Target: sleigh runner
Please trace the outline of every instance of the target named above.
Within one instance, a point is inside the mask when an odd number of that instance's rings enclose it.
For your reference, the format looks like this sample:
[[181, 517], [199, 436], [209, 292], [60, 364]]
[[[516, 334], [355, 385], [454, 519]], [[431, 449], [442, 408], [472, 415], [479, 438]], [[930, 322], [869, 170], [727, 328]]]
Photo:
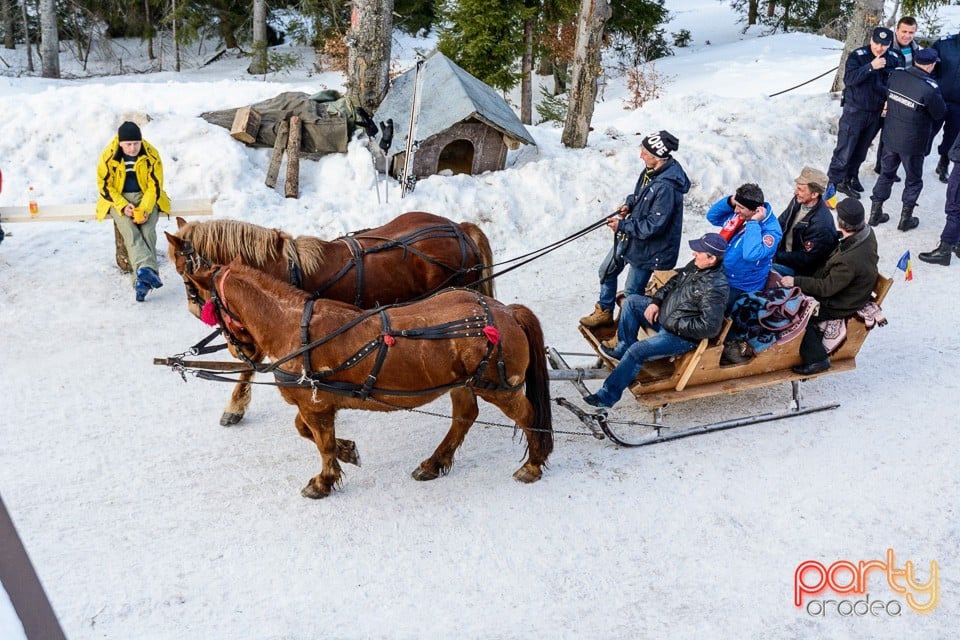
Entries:
[[[839, 407], [835, 404], [804, 408], [800, 406], [799, 382], [808, 378], [849, 371], [856, 369], [856, 358], [871, 329], [862, 318], [856, 315], [846, 320], [846, 336], [842, 343], [830, 356], [831, 368], [814, 376], [796, 374], [792, 368], [803, 363], [799, 354], [800, 336], [784, 344], [774, 344], [745, 362], [728, 364], [721, 362], [725, 342], [733, 322], [727, 318], [719, 335], [712, 339], [702, 339], [695, 349], [681, 355], [646, 362], [629, 389], [639, 403], [655, 410], [654, 423], [631, 423], [645, 428], [646, 432], [641, 438], [627, 438], [615, 432], [606, 411], [573, 411], [580, 420], [596, 431], [601, 431], [617, 443], [626, 446], [638, 446], [751, 424], [796, 416]], [[792, 383], [793, 399], [790, 411], [778, 414], [767, 413], [679, 430], [669, 430], [661, 424], [662, 410], [667, 404], [732, 393], [786, 382]], [[600, 348], [601, 341], [615, 335], [616, 327], [594, 330], [579, 324], [579, 330], [598, 356], [597, 364], [590, 368], [574, 368], [569, 366], [560, 353], [550, 349], [548, 356], [553, 368], [552, 378], [572, 381], [582, 396], [590, 392], [581, 381], [587, 379], [604, 379], [618, 364], [606, 356]], [[880, 307], [892, 283], [892, 279], [879, 274], [870, 301]], [[651, 283], [655, 288], [670, 278], [670, 272], [656, 272]], [[570, 409], [572, 405], [558, 398], [557, 403]]]

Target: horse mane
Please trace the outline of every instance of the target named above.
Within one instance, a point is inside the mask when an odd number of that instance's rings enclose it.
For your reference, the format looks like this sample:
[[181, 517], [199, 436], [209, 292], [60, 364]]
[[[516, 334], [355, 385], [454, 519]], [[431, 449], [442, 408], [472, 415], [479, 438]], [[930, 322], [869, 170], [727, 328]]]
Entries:
[[238, 257], [246, 264], [261, 268], [280, 259], [281, 246], [287, 246], [293, 237], [281, 230], [263, 227], [243, 221], [223, 219], [200, 222], [190, 222], [177, 232], [178, 237], [191, 242], [198, 254], [211, 263], [227, 264]]
[[303, 272], [308, 274], [319, 272], [324, 263], [324, 248], [327, 242], [315, 237], [309, 236], [298, 236], [286, 245], [286, 251], [291, 252], [295, 248], [296, 252], [296, 256], [287, 256], [299, 260], [300, 265]]

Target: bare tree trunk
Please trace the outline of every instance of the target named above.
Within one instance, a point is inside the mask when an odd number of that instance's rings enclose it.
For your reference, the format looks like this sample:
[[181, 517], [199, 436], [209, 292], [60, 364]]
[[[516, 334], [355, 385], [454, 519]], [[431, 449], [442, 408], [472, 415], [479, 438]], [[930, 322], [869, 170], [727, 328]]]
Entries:
[[759, 8], [759, 0], [749, 0], [748, 7], [748, 25], [756, 25], [757, 23]]
[[176, 0], [172, 0], [172, 36], [174, 51], [174, 69], [177, 73], [181, 71], [180, 48], [177, 33], [177, 4]]
[[569, 96], [569, 105], [562, 135], [562, 143], [569, 148], [582, 148], [586, 146], [598, 88], [598, 79], [602, 71], [601, 62], [601, 48], [605, 23], [611, 16], [612, 12], [607, 0], [581, 0], [574, 56], [572, 66]]
[[894, 0], [893, 7], [889, 16], [884, 25], [892, 29], [894, 26], [897, 19], [898, 14], [900, 10], [900, 0]]
[[148, 59], [152, 61], [155, 58], [153, 34], [154, 32], [152, 24], [152, 18], [150, 10], [150, 4], [149, 0], [143, 0], [144, 3], [146, 36], [147, 36], [147, 49]]
[[775, 14], [776, 0], [768, 0], [767, 7], [767, 17], [770, 18], [774, 16]]
[[41, 76], [47, 78], [60, 78], [58, 25], [55, 0], [39, 0], [39, 7], [41, 30], [41, 46], [40, 50], [41, 62]]
[[533, 59], [534, 19], [530, 18], [524, 22], [524, 40], [525, 46], [522, 58], [521, 71], [521, 123], [528, 125], [532, 125], [532, 94], [533, 72]]
[[267, 56], [267, 7], [266, 0], [253, 0], [253, 46], [252, 59], [247, 71], [251, 74], [264, 74], [268, 71]]
[[35, 71], [33, 60], [29, 30], [28, 17], [26, 7], [26, 2], [21, 2], [21, 11], [25, 42], [27, 54], [27, 71], [31, 73]]
[[849, 24], [844, 49], [841, 55], [837, 72], [831, 90], [833, 92], [840, 91], [843, 87], [843, 78], [846, 61], [851, 52], [865, 44], [868, 40], [873, 29], [880, 24], [883, 14], [883, 0], [856, 0], [854, 11]]
[[386, 94], [389, 86], [389, 69], [391, 52], [393, 0], [353, 0], [353, 10], [351, 18], [351, 27], [347, 40], [348, 47], [347, 96], [353, 105], [362, 107], [371, 113], [376, 111]]
[[2, 3], [2, 19], [4, 31], [4, 47], [7, 49], [15, 49], [13, 13], [11, 7], [11, 3], [14, 0], [0, 0]]

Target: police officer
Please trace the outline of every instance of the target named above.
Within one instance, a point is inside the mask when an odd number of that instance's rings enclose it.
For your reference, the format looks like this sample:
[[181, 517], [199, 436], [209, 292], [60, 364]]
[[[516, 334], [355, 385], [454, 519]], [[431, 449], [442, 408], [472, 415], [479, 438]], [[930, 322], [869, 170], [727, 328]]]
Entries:
[[913, 67], [894, 70], [890, 77], [886, 107], [886, 122], [882, 134], [884, 152], [881, 161], [881, 174], [874, 187], [871, 196], [872, 203], [869, 224], [873, 226], [888, 221], [889, 217], [882, 209], [884, 202], [890, 197], [892, 185], [898, 169], [902, 162], [906, 174], [902, 196], [903, 205], [898, 230], [908, 231], [919, 226], [919, 220], [912, 214], [923, 186], [922, 171], [924, 158], [930, 151], [932, 130], [935, 122], [944, 117], [946, 106], [937, 83], [930, 75], [939, 59], [934, 48], [920, 49], [915, 55]]
[[869, 45], [855, 50], [848, 57], [845, 64], [844, 79], [843, 109], [838, 128], [838, 139], [828, 170], [828, 176], [839, 191], [858, 200], [864, 189], [858, 178], [859, 169], [866, 157], [870, 146], [879, 129], [889, 75], [898, 64], [898, 58], [889, 50], [894, 38], [893, 32], [889, 28], [877, 27], [872, 33]]
[[936, 51], [940, 61], [933, 76], [940, 86], [943, 97], [947, 105], [947, 111], [944, 118], [936, 122], [931, 137], [935, 137], [943, 126], [943, 138], [937, 149], [939, 156], [936, 172], [941, 182], [947, 183], [949, 172], [949, 150], [960, 131], [960, 36], [954, 34], [939, 39], [930, 47]]
[[[897, 69], [912, 66], [914, 56], [919, 49], [915, 37], [918, 27], [916, 19], [911, 16], [903, 16], [898, 21], [894, 33], [894, 41], [889, 51], [898, 58]], [[878, 145], [874, 170], [876, 174], [880, 174], [880, 163], [882, 155], [882, 140]], [[881, 118], [881, 129], [883, 125], [883, 118]], [[899, 176], [894, 181], [900, 181]]]

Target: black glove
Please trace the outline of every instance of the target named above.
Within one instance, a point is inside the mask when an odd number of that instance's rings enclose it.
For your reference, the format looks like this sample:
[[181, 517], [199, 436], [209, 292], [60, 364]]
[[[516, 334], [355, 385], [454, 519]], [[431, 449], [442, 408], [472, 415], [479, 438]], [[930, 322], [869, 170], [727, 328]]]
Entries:
[[375, 123], [369, 113], [365, 111], [362, 107], [358, 107], [354, 110], [357, 117], [357, 122], [365, 131], [368, 137], [372, 138], [375, 137], [378, 131]]
[[385, 122], [381, 121], [380, 125], [381, 137], [379, 144], [379, 148], [386, 154], [391, 145], [394, 132], [394, 123], [392, 119], [389, 119]]

